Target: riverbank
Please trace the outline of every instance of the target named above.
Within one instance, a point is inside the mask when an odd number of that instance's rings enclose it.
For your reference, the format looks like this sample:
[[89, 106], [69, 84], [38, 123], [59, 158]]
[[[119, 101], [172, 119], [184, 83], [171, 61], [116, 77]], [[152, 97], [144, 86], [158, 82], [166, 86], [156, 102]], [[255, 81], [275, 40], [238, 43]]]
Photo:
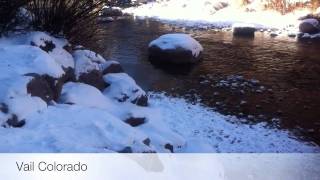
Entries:
[[311, 13], [311, 11], [307, 9], [298, 9], [290, 13], [283, 15], [279, 12], [274, 10], [265, 10], [257, 3], [250, 4], [245, 6], [241, 6], [224, 1], [182, 1], [176, 0], [178, 1], [170, 1], [152, 2], [135, 7], [124, 9], [123, 12], [134, 16], [139, 19], [150, 18], [181, 27], [200, 29], [229, 29], [234, 23], [245, 23], [254, 25], [258, 30], [267, 31], [272, 36], [290, 36], [297, 35], [299, 31], [299, 18]]

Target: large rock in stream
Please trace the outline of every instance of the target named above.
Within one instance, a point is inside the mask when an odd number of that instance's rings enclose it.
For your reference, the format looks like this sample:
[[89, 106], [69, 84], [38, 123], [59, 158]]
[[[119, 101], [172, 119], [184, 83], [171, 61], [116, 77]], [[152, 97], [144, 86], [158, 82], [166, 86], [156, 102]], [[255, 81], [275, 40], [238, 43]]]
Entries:
[[307, 19], [302, 20], [299, 26], [299, 28], [300, 32], [305, 33], [311, 34], [315, 34], [320, 32], [320, 23], [317, 19], [311, 18]]
[[175, 64], [191, 64], [199, 62], [203, 48], [199, 42], [194, 39], [189, 35], [185, 34], [175, 33], [177, 34], [168, 34], [160, 36], [159, 38], [151, 42], [148, 49], [149, 53], [149, 60], [155, 63], [164, 64], [172, 63]]

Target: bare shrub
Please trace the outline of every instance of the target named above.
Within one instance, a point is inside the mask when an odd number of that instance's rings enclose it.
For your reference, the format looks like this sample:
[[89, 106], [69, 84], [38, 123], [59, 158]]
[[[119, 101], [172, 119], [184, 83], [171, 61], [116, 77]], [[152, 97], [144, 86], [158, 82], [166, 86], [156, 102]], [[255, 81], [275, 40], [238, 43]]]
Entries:
[[16, 20], [15, 20], [17, 12], [18, 12], [19, 8], [27, 4], [28, 0], [0, 0], [0, 35], [5, 32], [13, 28], [16, 22]]
[[99, 38], [100, 30], [99, 26], [97, 22], [97, 18], [101, 9], [103, 5], [103, 1], [91, 0], [30, 0], [28, 7], [32, 14], [32, 23], [35, 29], [48, 32], [54, 35], [62, 35], [69, 39], [72, 43], [85, 45], [95, 49], [95, 42]]
[[[281, 0], [264, 0], [264, 5], [266, 9], [273, 9], [278, 11], [284, 14], [291, 12], [296, 9], [301, 8], [312, 8], [312, 1], [315, 1], [313, 0], [307, 1], [303, 0], [299, 1]], [[317, 1], [319, 0], [315, 0]]]

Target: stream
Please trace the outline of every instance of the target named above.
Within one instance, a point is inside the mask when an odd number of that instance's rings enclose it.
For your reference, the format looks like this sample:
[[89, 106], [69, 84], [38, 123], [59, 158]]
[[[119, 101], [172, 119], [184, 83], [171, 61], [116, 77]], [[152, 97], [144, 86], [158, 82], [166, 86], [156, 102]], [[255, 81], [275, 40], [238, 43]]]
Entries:
[[[270, 126], [291, 131], [299, 138], [304, 141], [311, 141], [320, 144], [320, 45], [312, 42], [297, 42], [294, 38], [284, 37], [271, 37], [267, 33], [257, 32], [255, 38], [234, 38], [231, 31], [202, 30], [181, 28], [148, 19], [141, 20], [123, 19], [102, 25], [106, 36], [101, 42], [104, 48], [103, 56], [120, 62], [127, 73], [132, 76], [145, 91], [164, 92], [171, 96], [184, 98], [192, 102], [199, 102], [225, 115], [233, 115], [246, 120], [240, 123], [255, 124], [259, 122], [265, 122]], [[200, 42], [204, 48], [203, 59], [200, 63], [192, 67], [186, 66], [176, 66], [158, 67], [151, 64], [148, 60], [148, 54], [147, 50], [149, 42], [166, 33], [183, 32], [191, 35]]]

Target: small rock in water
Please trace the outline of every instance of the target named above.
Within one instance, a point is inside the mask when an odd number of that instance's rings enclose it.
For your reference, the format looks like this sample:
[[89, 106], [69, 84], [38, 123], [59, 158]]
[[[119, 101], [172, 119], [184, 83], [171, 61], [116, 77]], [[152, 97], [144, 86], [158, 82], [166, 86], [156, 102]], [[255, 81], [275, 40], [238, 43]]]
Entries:
[[233, 31], [233, 35], [235, 36], [239, 36], [254, 37], [256, 29], [254, 25], [252, 24], [239, 23], [235, 23], [232, 27]]

